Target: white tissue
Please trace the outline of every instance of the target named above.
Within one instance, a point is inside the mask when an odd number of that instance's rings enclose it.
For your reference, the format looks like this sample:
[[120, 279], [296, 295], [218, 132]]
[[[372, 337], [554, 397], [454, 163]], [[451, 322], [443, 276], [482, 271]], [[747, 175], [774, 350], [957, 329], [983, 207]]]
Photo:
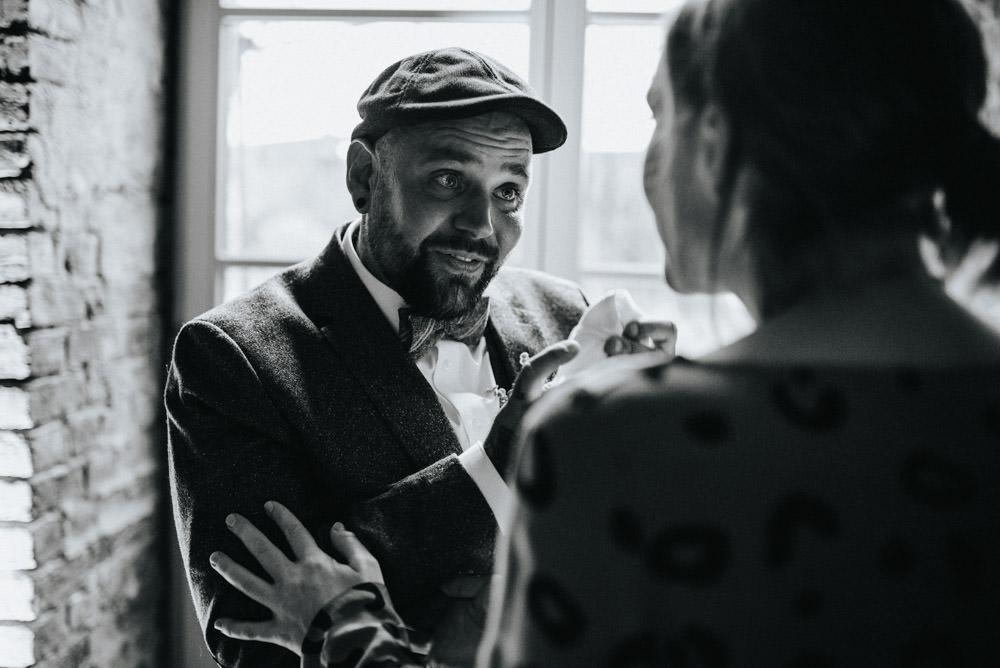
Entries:
[[636, 304], [627, 290], [620, 289], [611, 292], [588, 308], [570, 334], [569, 338], [578, 342], [580, 346], [580, 353], [561, 367], [551, 384], [557, 384], [585, 370], [591, 370], [611, 358], [604, 352], [605, 343], [609, 337], [622, 335], [625, 327], [630, 322], [643, 319], [643, 314]]

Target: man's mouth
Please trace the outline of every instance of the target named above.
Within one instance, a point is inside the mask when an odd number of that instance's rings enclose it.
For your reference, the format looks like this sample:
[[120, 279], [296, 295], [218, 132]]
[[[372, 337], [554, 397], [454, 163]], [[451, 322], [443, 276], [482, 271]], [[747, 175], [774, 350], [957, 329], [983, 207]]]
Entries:
[[464, 275], [474, 275], [480, 273], [486, 265], [493, 261], [493, 257], [489, 254], [480, 251], [456, 248], [449, 246], [437, 246], [429, 249], [438, 260], [437, 264], [452, 273]]
[[457, 251], [453, 251], [441, 250], [440, 252], [463, 263], [484, 262], [485, 258], [480, 257]]
[[443, 248], [434, 250], [441, 260], [440, 264], [454, 273], [469, 274], [477, 273], [487, 262], [488, 258], [478, 254]]

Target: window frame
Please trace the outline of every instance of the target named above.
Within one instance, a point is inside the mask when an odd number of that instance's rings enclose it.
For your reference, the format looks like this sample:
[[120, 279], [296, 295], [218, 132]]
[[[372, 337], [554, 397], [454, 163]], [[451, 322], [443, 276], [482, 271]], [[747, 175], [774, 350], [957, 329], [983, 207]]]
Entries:
[[[578, 239], [584, 52], [587, 25], [614, 23], [662, 25], [661, 13], [588, 12], [585, 0], [532, 0], [529, 9], [507, 12], [463, 11], [386, 12], [334, 10], [276, 10], [220, 8], [218, 0], [185, 0], [180, 3], [178, 46], [180, 72], [177, 102], [176, 203], [173, 245], [178, 261], [174, 276], [173, 328], [216, 305], [222, 294], [222, 277], [225, 266], [286, 266], [283, 261], [218, 256], [216, 226], [224, 218], [217, 185], [225, 182], [221, 157], [225, 152], [222, 111], [226, 103], [220, 80], [223, 54], [219, 51], [222, 21], [235, 18], [352, 18], [360, 16], [422, 18], [449, 20], [525, 17], [530, 27], [529, 55], [530, 83], [559, 112], [568, 128], [570, 140], [561, 149], [534, 157], [533, 183], [527, 206], [525, 232], [519, 244], [519, 264], [578, 281], [585, 274], [618, 277], [646, 276], [652, 284], [662, 285], [661, 268], [635, 265], [581, 266]], [[170, 611], [171, 659], [176, 665], [214, 667], [201, 638], [176, 542], [170, 552], [173, 572]]]
[[529, 57], [530, 83], [564, 118], [571, 138], [562, 149], [534, 157], [532, 191], [527, 204], [525, 233], [519, 245], [519, 264], [575, 280], [587, 275], [649, 277], [651, 281], [662, 281], [659, 267], [621, 263], [582, 266], [578, 250], [579, 195], [581, 180], [581, 146], [578, 139], [581, 135], [586, 28], [593, 24], [662, 25], [662, 14], [651, 12], [590, 12], [582, 0], [533, 0], [526, 10], [386, 10], [223, 8], [214, 0], [193, 0], [183, 5], [181, 36], [182, 71], [179, 107], [178, 223], [175, 243], [181, 262], [176, 289], [175, 324], [179, 324], [217, 304], [222, 294], [222, 278], [225, 267], [253, 266], [281, 268], [301, 258], [264, 258], [225, 253], [218, 246], [217, 226], [225, 214], [218, 184], [225, 184], [223, 124], [227, 101], [221, 87], [223, 67], [220, 36], [226, 23], [242, 19], [293, 20], [336, 20], [340, 19], [466, 21], [524, 21], [530, 28]]

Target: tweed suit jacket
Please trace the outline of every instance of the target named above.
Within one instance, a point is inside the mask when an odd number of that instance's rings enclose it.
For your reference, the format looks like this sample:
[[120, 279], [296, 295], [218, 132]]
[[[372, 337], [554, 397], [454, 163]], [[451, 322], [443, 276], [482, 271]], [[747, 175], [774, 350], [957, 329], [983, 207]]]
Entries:
[[[288, 269], [247, 294], [215, 308], [183, 325], [176, 339], [165, 394], [168, 422], [169, 477], [176, 530], [198, 617], [212, 653], [223, 666], [297, 666], [296, 656], [276, 646], [227, 639], [212, 628], [216, 618], [267, 619], [268, 612], [224, 582], [209, 566], [209, 554], [220, 549], [260, 574], [256, 563], [224, 526], [226, 514], [239, 511], [288, 552], [287, 544], [262, 510], [270, 498], [286, 504], [324, 545], [328, 527], [338, 519], [354, 530], [379, 560], [400, 613], [409, 624], [431, 631], [445, 608], [439, 585], [457, 575], [491, 573], [496, 525], [487, 503], [459, 462], [460, 445], [434, 393], [340, 249], [345, 225], [319, 256]], [[510, 383], [520, 366], [518, 358], [567, 337], [587, 303], [576, 285], [538, 272], [503, 268], [490, 285], [491, 311], [486, 334], [499, 383]]]

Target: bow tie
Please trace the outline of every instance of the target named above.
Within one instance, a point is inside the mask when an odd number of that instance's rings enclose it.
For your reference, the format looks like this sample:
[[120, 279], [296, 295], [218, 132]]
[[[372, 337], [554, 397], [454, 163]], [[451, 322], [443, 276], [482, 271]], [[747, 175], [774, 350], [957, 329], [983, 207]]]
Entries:
[[412, 313], [411, 309], [404, 307], [399, 309], [399, 337], [413, 360], [419, 359], [442, 338], [452, 339], [471, 346], [478, 344], [484, 333], [489, 313], [489, 297], [482, 297], [470, 313], [451, 319], [436, 319]]

